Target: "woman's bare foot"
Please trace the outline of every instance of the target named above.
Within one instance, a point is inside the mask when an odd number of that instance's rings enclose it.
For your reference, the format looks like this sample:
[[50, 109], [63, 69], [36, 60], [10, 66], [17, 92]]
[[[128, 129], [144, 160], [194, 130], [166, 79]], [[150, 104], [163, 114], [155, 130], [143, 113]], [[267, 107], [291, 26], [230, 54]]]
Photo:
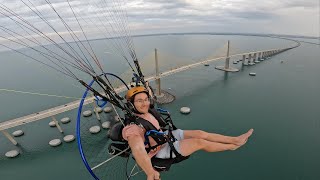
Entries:
[[236, 141], [235, 145], [239, 146], [239, 147], [245, 144], [250, 136], [251, 136], [254, 130], [252, 129], [251, 128], [248, 132], [237, 137], [236, 136]]

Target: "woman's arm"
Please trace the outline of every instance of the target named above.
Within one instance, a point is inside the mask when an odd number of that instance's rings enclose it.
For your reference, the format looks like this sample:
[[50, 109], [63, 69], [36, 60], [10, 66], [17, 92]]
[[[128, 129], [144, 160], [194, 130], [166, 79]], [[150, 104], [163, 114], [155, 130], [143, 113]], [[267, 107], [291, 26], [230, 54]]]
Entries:
[[140, 136], [129, 136], [128, 138], [128, 142], [130, 147], [132, 151], [132, 153], [137, 163], [147, 175], [148, 180], [160, 179], [160, 175], [159, 172], [155, 171], [153, 168], [150, 157], [148, 155], [145, 149], [145, 146], [143, 140]]

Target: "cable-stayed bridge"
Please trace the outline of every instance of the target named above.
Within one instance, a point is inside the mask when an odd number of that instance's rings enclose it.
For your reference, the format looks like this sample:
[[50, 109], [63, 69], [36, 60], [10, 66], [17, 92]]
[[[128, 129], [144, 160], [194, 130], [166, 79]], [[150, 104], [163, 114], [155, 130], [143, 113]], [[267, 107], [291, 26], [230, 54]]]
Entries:
[[[205, 65], [212, 62], [220, 60], [226, 60], [225, 66], [221, 68], [215, 67], [218, 69], [228, 71], [228, 69], [233, 69], [229, 65], [229, 60], [231, 57], [236, 58], [242, 58], [242, 65], [254, 65], [255, 63], [275, 55], [300, 46], [300, 42], [296, 41], [295, 40], [296, 44], [290, 47], [283, 48], [262, 50], [256, 51], [233, 54], [229, 55], [229, 53], [225, 56], [216, 57], [211, 59], [208, 59], [198, 62], [182, 66], [159, 73], [157, 71], [155, 75], [144, 78], [147, 81], [160, 81], [160, 79], [182, 71], [185, 71], [197, 67], [201, 65]], [[10, 120], [0, 123], [0, 129], [7, 138], [15, 144], [13, 138], [4, 130], [11, 128], [33, 122], [45, 119], [51, 117], [53, 117], [58, 114], [78, 108], [80, 101], [81, 100], [77, 100], [66, 104], [49, 109], [21, 117]], [[126, 86], [122, 85], [114, 89], [117, 93], [122, 92], [126, 90]], [[90, 97], [85, 99], [84, 104], [89, 104], [94, 102], [94, 97]]]

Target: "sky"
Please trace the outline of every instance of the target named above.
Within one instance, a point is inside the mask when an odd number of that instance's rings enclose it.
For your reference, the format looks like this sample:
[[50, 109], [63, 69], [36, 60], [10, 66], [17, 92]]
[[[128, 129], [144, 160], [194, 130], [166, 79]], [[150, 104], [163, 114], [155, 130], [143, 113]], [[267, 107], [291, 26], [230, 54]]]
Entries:
[[[131, 30], [131, 34], [175, 33], [184, 32], [208, 32], [231, 33], [251, 33], [274, 34], [301, 35], [319, 37], [320, 30], [319, 29], [320, 19], [319, 6], [319, 0], [270, 0], [266, 1], [248, 0], [85, 0], [69, 0], [74, 12], [85, 31], [99, 34], [96, 26], [100, 25], [100, 31], [105, 29], [102, 25], [108, 21], [116, 21], [117, 16], [111, 16], [113, 12], [125, 22], [119, 22], [127, 25]], [[43, 0], [0, 0], [1, 7], [0, 12], [4, 13], [4, 7], [7, 7], [19, 14], [29, 22], [48, 34], [54, 33], [45, 23], [22, 2], [24, 2], [37, 8], [43, 15], [61, 34], [66, 33], [66, 29], [57, 16], [47, 3]], [[70, 26], [74, 32], [78, 33], [82, 32], [68, 4], [67, 0], [47, 0], [52, 4], [59, 14]], [[14, 21], [0, 14], [0, 26], [19, 31]], [[110, 6], [121, 2], [121, 8], [126, 10], [126, 16], [119, 14], [120, 7]], [[4, 32], [0, 30], [0, 35], [6, 36]], [[115, 34], [111, 30], [109, 34]]]

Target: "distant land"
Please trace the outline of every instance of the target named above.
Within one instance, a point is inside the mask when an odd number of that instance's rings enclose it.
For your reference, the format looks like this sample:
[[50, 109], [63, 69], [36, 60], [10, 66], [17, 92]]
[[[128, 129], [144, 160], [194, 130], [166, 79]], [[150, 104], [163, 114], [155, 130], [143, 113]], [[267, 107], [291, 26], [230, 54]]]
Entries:
[[298, 38], [315, 39], [319, 39], [320, 37], [311, 36], [295, 35], [277, 34], [270, 34], [252, 33], [241, 33], [223, 32], [185, 32], [181, 33], [157, 33], [149, 34], [133, 35], [133, 37], [149, 36], [162, 35], [197, 35], [201, 34], [206, 35], [234, 35], [251, 36], [264, 36], [262, 37], [277, 36], [293, 38]]
[[[140, 34], [132, 35], [132, 37], [137, 37], [152, 36], [156, 36], [175, 35], [233, 35], [248, 36], [267, 37], [273, 37], [292, 38], [296, 38], [315, 39], [319, 39], [319, 43], [310, 42], [302, 41], [300, 42], [303, 42], [311, 44], [320, 45], [320, 37], [309, 36], [297, 35], [276, 34], [270, 34], [250, 33], [243, 33], [223, 32], [182, 32], [180, 33], [176, 32], [171, 32], [173, 33], [167, 32], [169, 33], [156, 33], [144, 34]], [[122, 36], [114, 36], [116, 37], [100, 38], [93, 38], [89, 40], [114, 39], [121, 37]], [[0, 48], [0, 52], [9, 51], [14, 50], [12, 49], [4, 48]], [[29, 49], [30, 48], [20, 47], [16, 47], [15, 50]], [[69, 43], [76, 42], [74, 41], [69, 41], [71, 40], [65, 42]], [[57, 44], [64, 44], [64, 42], [57, 42]], [[3, 46], [0, 40], [0, 47]], [[51, 45], [47, 43], [45, 44], [42, 45]], [[80, 41], [84, 42], [86, 41], [82, 40]]]

